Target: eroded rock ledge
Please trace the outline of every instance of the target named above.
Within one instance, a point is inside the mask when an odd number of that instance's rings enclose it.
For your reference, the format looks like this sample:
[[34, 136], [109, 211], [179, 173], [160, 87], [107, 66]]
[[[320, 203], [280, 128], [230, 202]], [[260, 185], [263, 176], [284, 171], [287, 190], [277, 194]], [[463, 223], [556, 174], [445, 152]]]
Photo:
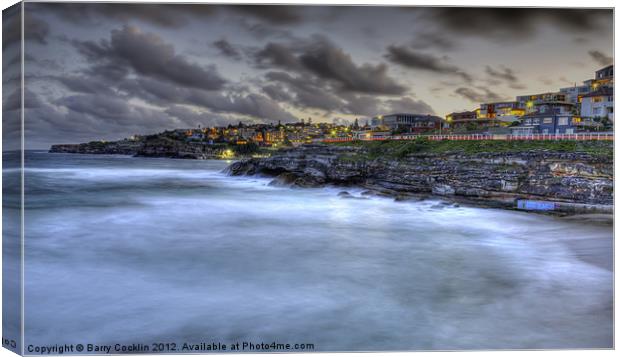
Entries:
[[508, 208], [513, 208], [517, 199], [531, 199], [557, 202], [559, 206], [574, 207], [580, 211], [611, 211], [613, 202], [613, 159], [584, 153], [572, 153], [542, 150], [508, 153], [484, 153], [468, 154], [455, 152], [438, 154], [432, 153], [410, 154], [399, 159], [381, 158], [369, 158], [364, 147], [323, 145], [306, 145], [295, 149], [282, 150], [269, 158], [247, 159], [232, 164], [228, 169], [231, 175], [252, 175], [259, 174], [275, 176], [281, 181], [302, 187], [314, 187], [328, 184], [361, 186], [378, 193], [401, 197], [409, 195], [429, 194], [476, 201], [484, 204]]

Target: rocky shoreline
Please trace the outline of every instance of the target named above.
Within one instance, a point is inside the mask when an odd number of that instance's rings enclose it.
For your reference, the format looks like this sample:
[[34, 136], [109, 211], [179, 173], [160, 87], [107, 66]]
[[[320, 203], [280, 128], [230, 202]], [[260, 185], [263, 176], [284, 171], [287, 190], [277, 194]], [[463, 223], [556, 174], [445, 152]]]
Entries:
[[127, 139], [107, 142], [95, 141], [87, 143], [75, 144], [64, 144], [52, 145], [49, 151], [51, 153], [99, 154], [114, 154], [129, 155], [139, 157], [159, 157], [185, 159], [198, 159], [202, 160], [211, 159], [221, 159], [223, 154], [228, 148], [223, 145], [210, 145], [206, 143], [196, 142], [186, 142], [172, 139], [160, 136], [153, 136], [138, 140], [131, 140]]
[[613, 159], [579, 152], [562, 152], [545, 150], [501, 153], [414, 153], [398, 159], [388, 158], [368, 158], [365, 147], [325, 145], [305, 145], [297, 148], [281, 150], [271, 157], [246, 159], [233, 163], [227, 170], [232, 175], [267, 175], [275, 177], [275, 182], [300, 187], [317, 187], [325, 185], [357, 186], [367, 189], [369, 193], [390, 196], [400, 200], [437, 196], [454, 201], [499, 208], [516, 209], [518, 200], [532, 200], [550, 202], [554, 205], [553, 213], [613, 213]]

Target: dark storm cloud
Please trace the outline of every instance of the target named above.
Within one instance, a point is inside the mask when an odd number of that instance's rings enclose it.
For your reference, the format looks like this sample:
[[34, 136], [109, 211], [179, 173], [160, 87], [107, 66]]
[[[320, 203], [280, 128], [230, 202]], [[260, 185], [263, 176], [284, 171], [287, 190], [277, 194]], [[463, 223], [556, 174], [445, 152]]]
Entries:
[[303, 7], [295, 6], [260, 5], [232, 5], [224, 7], [227, 9], [233, 10], [245, 15], [249, 15], [275, 25], [289, 25], [301, 22], [303, 18], [301, 14]]
[[64, 21], [79, 24], [93, 24], [99, 20], [103, 21], [110, 19], [122, 22], [127, 22], [131, 20], [139, 20], [163, 27], [180, 27], [188, 23], [188, 19], [209, 16], [215, 13], [217, 7], [212, 5], [190, 4], [142, 4], [120, 3], [117, 4], [107, 3], [31, 3], [27, 5], [27, 9], [31, 9], [36, 12], [47, 13], [53, 13]]
[[344, 90], [348, 91], [372, 94], [402, 94], [406, 89], [399, 84], [387, 74], [387, 66], [383, 64], [372, 65], [366, 63], [359, 66], [354, 63], [350, 55], [344, 52], [342, 49], [335, 46], [324, 37], [315, 37], [313, 42], [310, 46], [299, 58], [304, 67], [316, 75], [324, 79], [334, 81], [340, 84]]
[[[408, 97], [397, 99], [382, 100], [378, 96], [348, 92], [338, 92], [324, 82], [317, 78], [313, 80], [303, 76], [296, 76], [283, 72], [267, 72], [265, 79], [276, 82], [281, 86], [267, 86], [266, 91], [272, 98], [287, 102], [302, 108], [314, 108], [323, 110], [329, 113], [338, 113], [356, 115], [372, 116], [386, 112], [405, 111], [419, 113], [434, 113], [433, 109], [422, 100], [414, 100]], [[280, 88], [285, 86], [286, 92]]]
[[263, 95], [254, 93], [239, 93], [235, 91], [206, 91], [200, 89], [176, 86], [170, 83], [151, 78], [141, 78], [134, 80], [127, 80], [119, 85], [119, 90], [126, 93], [131, 97], [139, 98], [159, 106], [169, 106], [177, 104], [185, 104], [203, 108], [216, 113], [232, 113], [254, 117], [267, 120], [280, 120], [284, 122], [295, 121], [295, 117], [284, 109], [275, 101]]
[[298, 120], [293, 115], [283, 110], [278, 103], [260, 94], [251, 93], [243, 95], [232, 93], [226, 96], [207, 96], [203, 97], [204, 101], [204, 106], [209, 108], [217, 112], [230, 112], [257, 117], [268, 120], [280, 120], [284, 122], [290, 122]]
[[306, 77], [307, 76], [296, 76], [283, 72], [269, 72], [264, 76], [267, 80], [275, 82], [285, 86], [293, 95], [289, 94], [289, 102], [304, 108], [315, 108], [330, 111], [338, 110], [346, 106], [345, 101], [335, 94], [329, 86], [319, 80]]
[[[324, 110], [329, 113], [336, 112], [347, 114], [370, 115], [374, 115], [380, 111], [379, 106], [380, 102], [375, 96], [361, 95], [353, 93], [335, 93], [333, 88], [323, 81], [317, 78], [310, 78], [302, 75], [296, 76], [283, 72], [269, 72], [264, 76], [267, 80], [275, 82], [287, 89], [286, 94], [289, 99], [281, 98], [281, 100], [302, 108], [312, 108]], [[272, 87], [280, 88], [277, 85]]]
[[463, 97], [472, 102], [477, 103], [494, 102], [501, 101], [505, 99], [503, 96], [491, 91], [490, 89], [482, 88], [480, 92], [470, 88], [460, 87], [455, 90], [455, 93]]
[[272, 98], [283, 101], [302, 108], [313, 108], [323, 110], [330, 113], [373, 116], [385, 111], [389, 111], [401, 104], [399, 108], [432, 113], [430, 106], [422, 101], [414, 101], [405, 99], [386, 101], [376, 96], [380, 95], [387, 96], [402, 95], [408, 90], [387, 74], [387, 66], [383, 64], [356, 64], [348, 53], [322, 36], [315, 36], [306, 39], [302, 39], [289, 43], [268, 43], [262, 48], [255, 51], [253, 56], [257, 68], [262, 69], [280, 68], [285, 71], [270, 71], [265, 74], [265, 79], [285, 88], [285, 90], [275, 90], [274, 86], [266, 87], [266, 93]]
[[103, 77], [103, 82], [92, 77], [86, 77], [82, 75], [62, 75], [60, 76], [48, 76], [46, 79], [58, 82], [71, 92], [76, 93], [96, 94], [103, 95], [109, 95], [114, 94], [113, 87], [115, 83], [109, 82], [110, 78]]
[[430, 54], [420, 53], [406, 47], [391, 45], [387, 47], [388, 52], [384, 57], [392, 62], [409, 68], [429, 71], [441, 74], [457, 76], [468, 82], [472, 82], [472, 76], [461, 69], [458, 66], [447, 64], [444, 58], [440, 58]]
[[25, 124], [25, 133], [29, 147], [44, 147], [54, 143], [65, 143], [90, 141], [95, 138], [117, 139], [137, 133], [144, 133], [145, 128], [151, 130], [166, 129], [177, 120], [160, 111], [134, 106], [115, 98], [91, 95], [61, 97], [52, 105], [33, 92], [26, 96], [31, 98], [30, 102], [37, 105], [27, 105], [24, 115], [29, 119]]
[[[186, 107], [178, 105], [175, 105], [165, 110], [165, 113], [179, 122], [184, 123], [183, 127], [190, 128], [194, 128], [199, 125], [212, 127], [213, 126], [225, 126], [233, 122], [239, 121], [238, 118], [234, 118], [224, 117], [207, 112], [202, 112], [190, 109]], [[247, 123], [247, 120], [243, 121]]]
[[523, 89], [526, 87], [521, 84], [518, 77], [513, 70], [504, 66], [500, 66], [498, 70], [490, 66], [485, 66], [485, 73], [493, 80], [498, 80], [506, 82], [511, 88], [516, 89]]
[[303, 67], [299, 60], [298, 56], [295, 55], [295, 50], [284, 44], [274, 43], [268, 43], [254, 55], [257, 67], [265, 69], [276, 67], [281, 67], [285, 69], [296, 70], [303, 70]]
[[407, 90], [388, 74], [386, 65], [382, 63], [374, 65], [366, 63], [359, 65], [354, 62], [351, 56], [335, 45], [323, 36], [314, 35], [310, 39], [289, 45], [276, 43], [270, 43], [254, 54], [258, 68], [279, 67], [306, 75], [310, 75], [329, 82], [343, 92], [350, 92], [370, 94], [397, 95], [403, 93]]
[[362, 94], [344, 94], [344, 98], [346, 102], [345, 106], [342, 108], [342, 112], [347, 114], [368, 116], [368, 117], [376, 115], [385, 112], [385, 108], [382, 101], [375, 96], [368, 95]]
[[[214, 68], [202, 66], [190, 62], [183, 56], [176, 54], [174, 47], [153, 34], [143, 32], [132, 26], [125, 26], [121, 29], [112, 31], [110, 39], [95, 41], [72, 41], [79, 53], [89, 60], [91, 66], [82, 70], [78, 74], [65, 76], [48, 76], [47, 80], [52, 80], [61, 84], [71, 92], [78, 94], [63, 97], [54, 103], [73, 112], [107, 120], [125, 115], [138, 114], [143, 112], [132, 112], [134, 104], [129, 109], [121, 104], [135, 98], [140, 99], [154, 106], [165, 109], [180, 104], [201, 108], [201, 112], [218, 113], [228, 113], [254, 117], [258, 120], [271, 120], [296, 121], [295, 117], [285, 110], [274, 100], [263, 95], [249, 92], [243, 86], [227, 85]], [[174, 126], [175, 122], [169, 122], [168, 126]], [[225, 118], [218, 114], [219, 119]]]
[[[12, 111], [21, 109], [21, 89], [17, 89], [12, 92], [3, 100], [2, 104], [2, 108], [3, 112]], [[24, 108], [37, 108], [42, 106], [42, 102], [36, 94], [28, 89], [24, 89]]]
[[46, 44], [47, 40], [50, 30], [49, 24], [45, 21], [39, 18], [33, 16], [26, 12], [24, 18], [24, 33], [25, 41], [33, 41], [40, 44]]
[[[26, 109], [25, 114], [29, 119], [26, 125], [26, 134], [30, 139], [28, 144], [44, 147], [54, 143], [77, 142], [91, 141], [93, 138], [114, 140], [134, 134], [154, 133], [173, 128], [186, 128], [201, 125], [224, 125], [242, 120], [248, 121], [247, 117], [224, 116], [216, 114], [204, 109], [189, 109], [173, 103], [162, 110], [148, 108], [131, 104], [126, 97], [119, 94], [100, 95], [91, 93], [64, 96], [56, 99], [52, 106], [33, 93], [27, 94]], [[238, 104], [224, 103], [223, 106], [230, 110], [230, 105], [238, 105], [238, 111], [257, 111], [269, 113], [269, 104], [261, 103], [261, 99], [239, 96]], [[222, 100], [215, 95], [211, 100]], [[249, 119], [249, 121], [260, 122], [260, 119]], [[278, 118], [268, 118], [276, 122]], [[243, 106], [252, 108], [243, 110]], [[5, 107], [11, 103], [4, 102]], [[9, 114], [15, 111], [4, 111]], [[70, 141], [65, 139], [71, 137]]]
[[557, 26], [566, 31], [580, 34], [605, 30], [611, 25], [613, 11], [609, 9], [571, 9], [549, 8], [484, 8], [445, 7], [441, 8], [428, 8], [419, 10], [427, 13], [426, 17], [439, 24], [442, 29], [448, 30], [452, 34], [458, 36], [467, 35], [508, 40], [528, 38], [536, 34], [537, 26], [544, 25]]
[[215, 41], [211, 44], [218, 49], [220, 53], [221, 54], [225, 56], [236, 60], [240, 60], [241, 59], [241, 55], [240, 51], [236, 48], [229, 42], [225, 39], [221, 39], [217, 41]]
[[162, 27], [178, 28], [184, 26], [192, 19], [202, 19], [224, 12], [248, 16], [271, 25], [293, 25], [303, 21], [303, 8], [298, 6], [245, 5], [241, 6], [237, 5], [183, 4], [141, 4], [121, 3], [117, 4], [109, 3], [100, 4], [92, 3], [59, 3], [43, 4], [28, 4], [29, 9], [36, 11], [54, 13], [64, 21], [81, 24], [103, 21], [110, 19], [125, 23], [134, 20], [138, 20]]
[[80, 95], [65, 96], [57, 100], [54, 104], [66, 107], [66, 108], [79, 113], [92, 115], [94, 117], [105, 119], [122, 119], [130, 116], [131, 108], [123, 98], [111, 96], [106, 96], [91, 94], [82, 94]]
[[456, 42], [451, 38], [442, 33], [423, 32], [415, 35], [417, 36], [411, 41], [411, 47], [415, 49], [426, 49], [435, 48], [446, 51], [451, 50], [456, 48], [457, 46]]
[[385, 104], [387, 105], [389, 109], [388, 111], [394, 113], [400, 112], [403, 113], [433, 114], [435, 113], [431, 106], [421, 100], [416, 100], [410, 97], [403, 97], [403, 98], [391, 100], [387, 100]]
[[594, 59], [598, 64], [602, 66], [606, 66], [612, 64], [613, 62], [613, 58], [607, 55], [600, 51], [596, 50], [592, 50], [588, 52], [588, 53], [592, 59]]
[[262, 87], [262, 90], [266, 95], [274, 100], [279, 101], [285, 101], [283, 102], [291, 101], [292, 99], [291, 95], [280, 86], [274, 85], [267, 85]]
[[98, 68], [119, 69], [130, 68], [139, 74], [170, 81], [178, 85], [211, 90], [221, 89], [226, 82], [212, 65], [207, 67], [190, 62], [183, 56], [175, 53], [174, 47], [170, 44], [166, 43], [157, 35], [143, 32], [132, 26], [124, 26], [123, 29], [112, 30], [110, 40], [102, 40], [98, 42], [88, 41], [73, 41], [79, 51], [90, 60], [104, 66]]
[[[49, 24], [45, 21], [26, 12], [24, 16], [24, 40], [30, 43], [45, 44], [47, 43], [47, 37], [49, 36], [50, 28]], [[9, 16], [3, 16], [3, 49], [21, 42], [21, 19], [19, 15]]]

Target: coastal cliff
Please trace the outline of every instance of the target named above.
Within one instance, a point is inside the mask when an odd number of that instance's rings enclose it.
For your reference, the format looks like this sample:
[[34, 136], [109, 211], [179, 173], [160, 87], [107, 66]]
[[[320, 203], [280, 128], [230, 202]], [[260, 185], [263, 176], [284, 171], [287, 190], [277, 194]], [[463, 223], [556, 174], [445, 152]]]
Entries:
[[[209, 144], [205, 142], [196, 142], [181, 140], [164, 135], [153, 135], [134, 140], [125, 139], [123, 140], [106, 142], [102, 141], [93, 141], [88, 143], [74, 144], [66, 144], [52, 145], [49, 151], [51, 153], [101, 154], [112, 154], [129, 155], [141, 157], [158, 157], [188, 159], [219, 159], [228, 150], [232, 148], [224, 144]], [[241, 152], [238, 156], [244, 156]]]
[[120, 140], [118, 141], [107, 142], [101, 141], [93, 141], [88, 143], [74, 144], [62, 144], [52, 145], [49, 151], [51, 153], [66, 153], [89, 154], [111, 154], [130, 155], [134, 155], [139, 151], [142, 146], [142, 142], [129, 140]]
[[430, 150], [410, 150], [395, 156], [393, 152], [386, 151], [384, 155], [373, 155], [373, 147], [358, 146], [306, 145], [295, 149], [282, 150], [268, 158], [242, 160], [231, 165], [228, 171], [233, 175], [246, 175], [263, 174], [276, 176], [278, 181], [302, 187], [310, 187], [328, 184], [361, 186], [373, 192], [404, 198], [421, 194], [445, 196], [483, 202], [487, 205], [503, 207], [514, 207], [517, 199], [543, 200], [557, 202], [559, 206], [588, 205], [591, 212], [606, 207], [608, 211], [613, 203], [613, 160], [611, 156], [588, 152], [568, 152], [557, 150], [542, 150], [487, 152], [466, 152], [462, 151], [434, 152]]

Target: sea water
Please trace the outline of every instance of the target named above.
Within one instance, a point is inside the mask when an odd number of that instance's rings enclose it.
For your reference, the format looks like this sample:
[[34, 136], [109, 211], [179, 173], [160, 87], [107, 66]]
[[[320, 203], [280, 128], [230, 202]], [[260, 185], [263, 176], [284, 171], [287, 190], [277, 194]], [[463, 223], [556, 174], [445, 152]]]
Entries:
[[[438, 199], [397, 202], [388, 198], [362, 196], [359, 189], [334, 187], [302, 189], [270, 185], [270, 177], [229, 177], [223, 170], [232, 162], [139, 158], [124, 156], [55, 154], [27, 152], [25, 175], [25, 345], [81, 344], [134, 346], [173, 343], [178, 350], [184, 343], [252, 343], [311, 344], [314, 351], [352, 351], [462, 349], [595, 348], [612, 346], [612, 225], [519, 212], [451, 205]], [[337, 195], [346, 189], [354, 198]]]

